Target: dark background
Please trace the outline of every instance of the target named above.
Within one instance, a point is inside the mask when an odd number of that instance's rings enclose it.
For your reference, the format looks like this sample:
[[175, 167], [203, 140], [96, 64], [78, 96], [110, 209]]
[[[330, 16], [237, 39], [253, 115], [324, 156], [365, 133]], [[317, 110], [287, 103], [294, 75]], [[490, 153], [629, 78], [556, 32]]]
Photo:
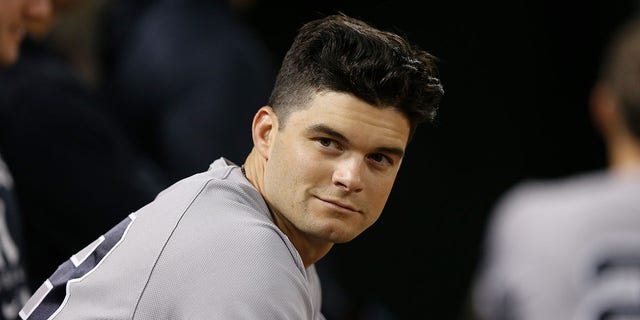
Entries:
[[603, 47], [612, 29], [636, 10], [636, 1], [500, 1], [341, 1], [333, 0], [320, 2], [272, 0], [259, 2], [248, 18], [273, 52], [276, 61], [280, 61], [297, 30], [303, 22], [339, 11], [364, 20], [377, 27], [399, 33], [440, 59], [439, 68], [446, 93], [435, 126], [421, 126], [409, 147], [408, 153], [386, 208], [379, 222], [353, 242], [336, 246], [329, 256], [336, 278], [352, 300], [364, 304], [377, 303], [385, 307], [390, 314], [402, 319], [456, 319], [460, 317], [471, 280], [480, 256], [485, 223], [496, 200], [507, 189], [523, 179], [555, 178], [606, 166], [605, 147], [589, 118], [588, 96], [595, 79]]

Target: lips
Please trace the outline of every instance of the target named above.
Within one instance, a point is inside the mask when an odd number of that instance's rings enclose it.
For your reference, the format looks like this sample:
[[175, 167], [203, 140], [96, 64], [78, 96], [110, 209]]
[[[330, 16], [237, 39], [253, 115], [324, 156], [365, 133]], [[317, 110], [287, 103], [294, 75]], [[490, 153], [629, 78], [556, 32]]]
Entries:
[[346, 210], [358, 213], [361, 213], [361, 211], [351, 204], [337, 199], [328, 199], [317, 197], [318, 199], [322, 201], [343, 209]]

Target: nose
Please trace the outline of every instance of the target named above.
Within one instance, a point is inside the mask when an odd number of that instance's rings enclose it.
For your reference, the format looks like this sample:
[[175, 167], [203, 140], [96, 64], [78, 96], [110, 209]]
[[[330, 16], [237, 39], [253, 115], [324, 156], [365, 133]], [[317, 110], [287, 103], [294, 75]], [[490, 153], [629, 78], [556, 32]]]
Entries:
[[35, 20], [50, 19], [53, 14], [53, 10], [51, 0], [26, 0], [25, 15], [27, 19], [31, 20]]
[[362, 177], [363, 163], [360, 161], [353, 159], [348, 159], [350, 160], [345, 160], [338, 163], [336, 168], [333, 173], [332, 181], [334, 185], [345, 191], [352, 192], [360, 192], [364, 186]]

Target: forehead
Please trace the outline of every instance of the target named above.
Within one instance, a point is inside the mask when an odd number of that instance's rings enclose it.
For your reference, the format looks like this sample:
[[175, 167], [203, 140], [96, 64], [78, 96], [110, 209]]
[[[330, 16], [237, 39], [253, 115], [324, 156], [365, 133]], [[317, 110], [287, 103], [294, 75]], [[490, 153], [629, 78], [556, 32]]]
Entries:
[[320, 124], [329, 126], [343, 134], [350, 135], [350, 138], [363, 136], [389, 144], [394, 144], [404, 148], [408, 140], [410, 128], [410, 123], [406, 115], [397, 109], [389, 107], [385, 108], [380, 108], [373, 106], [350, 94], [328, 91], [317, 93], [308, 103], [308, 106], [292, 113], [287, 121], [287, 126], [294, 126], [303, 129]]

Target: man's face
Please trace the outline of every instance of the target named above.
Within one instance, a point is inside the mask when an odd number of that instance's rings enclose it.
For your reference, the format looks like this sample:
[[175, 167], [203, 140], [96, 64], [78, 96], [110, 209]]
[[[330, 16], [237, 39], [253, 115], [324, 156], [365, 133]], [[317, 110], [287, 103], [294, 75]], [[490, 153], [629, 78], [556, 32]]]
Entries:
[[51, 19], [52, 12], [50, 0], [0, 0], [0, 67], [13, 64], [17, 59], [19, 52], [20, 44], [26, 33], [29, 24], [36, 23], [45, 19]]
[[283, 222], [286, 228], [301, 236], [314, 241], [337, 243], [350, 241], [374, 223], [380, 215], [387, 200], [400, 166], [409, 135], [410, 127], [408, 119], [400, 112], [392, 108], [378, 109], [351, 95], [334, 92], [324, 92], [315, 96], [307, 108], [292, 113], [279, 130], [275, 132], [265, 170], [264, 193], [276, 219]]
[[14, 63], [18, 56], [19, 48], [21, 42], [26, 32], [25, 20], [23, 18], [23, 11], [27, 0], [0, 0], [0, 66], [6, 66]]

